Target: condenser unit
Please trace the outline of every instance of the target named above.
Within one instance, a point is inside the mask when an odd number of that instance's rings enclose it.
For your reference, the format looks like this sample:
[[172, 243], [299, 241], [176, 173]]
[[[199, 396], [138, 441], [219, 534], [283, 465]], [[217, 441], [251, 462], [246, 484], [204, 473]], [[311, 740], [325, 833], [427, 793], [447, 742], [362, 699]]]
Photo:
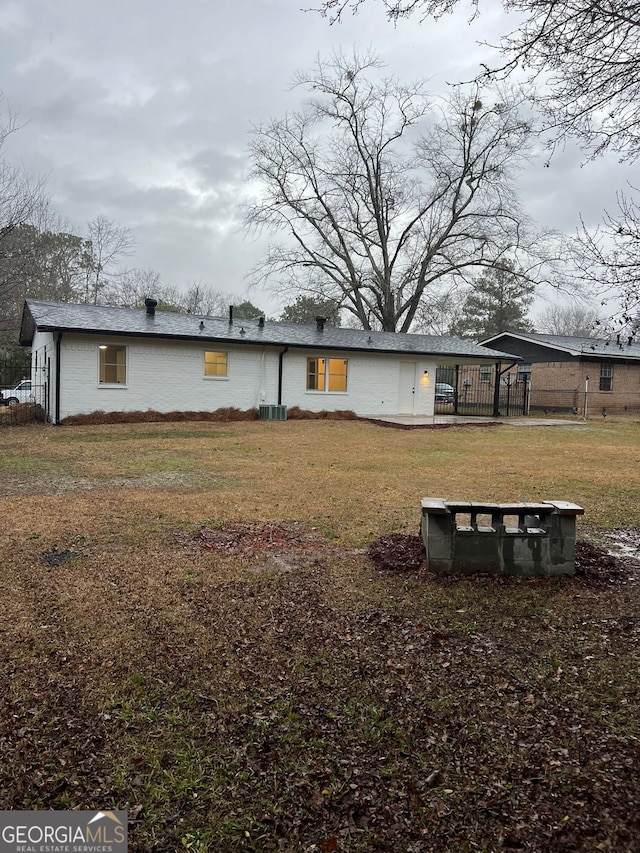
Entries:
[[259, 407], [259, 419], [264, 420], [268, 420], [285, 421], [287, 418], [287, 407], [284, 405], [269, 405], [261, 404]]

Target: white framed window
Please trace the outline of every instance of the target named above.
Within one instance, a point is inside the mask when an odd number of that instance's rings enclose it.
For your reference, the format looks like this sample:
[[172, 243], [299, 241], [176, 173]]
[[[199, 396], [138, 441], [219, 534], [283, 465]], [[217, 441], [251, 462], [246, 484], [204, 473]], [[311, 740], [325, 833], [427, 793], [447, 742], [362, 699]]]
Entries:
[[480, 383], [490, 383], [492, 374], [492, 367], [488, 366], [480, 366], [479, 379]]
[[611, 364], [602, 363], [600, 366], [599, 389], [601, 391], [608, 392], [612, 392], [613, 372], [613, 365]]
[[223, 351], [204, 351], [204, 376], [211, 378], [226, 378], [228, 375], [228, 353]]
[[343, 393], [347, 391], [348, 359], [336, 358], [317, 357], [307, 359], [307, 376], [306, 387], [308, 391], [336, 393]]
[[517, 369], [517, 382], [530, 382], [531, 378], [531, 371], [532, 367], [530, 363], [519, 363]]
[[103, 344], [98, 346], [99, 360], [99, 385], [126, 385], [127, 377], [127, 347], [123, 345], [109, 345]]

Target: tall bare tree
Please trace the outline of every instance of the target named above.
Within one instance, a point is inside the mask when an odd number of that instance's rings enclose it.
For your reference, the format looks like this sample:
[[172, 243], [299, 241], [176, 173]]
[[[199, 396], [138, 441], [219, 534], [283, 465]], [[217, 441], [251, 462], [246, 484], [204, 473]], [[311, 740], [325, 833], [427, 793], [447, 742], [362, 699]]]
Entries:
[[10, 112], [0, 119], [0, 328], [7, 323], [6, 308], [11, 301], [11, 295], [23, 285], [25, 271], [31, 262], [37, 229], [32, 227], [41, 219], [48, 208], [48, 201], [45, 190], [45, 180], [31, 176], [20, 167], [14, 165], [6, 159], [5, 148], [8, 138], [20, 129], [20, 125]]
[[[362, 327], [407, 332], [428, 290], [445, 276], [464, 276], [476, 268], [499, 265], [502, 257], [523, 247], [528, 227], [519, 207], [511, 178], [525, 153], [531, 129], [512, 100], [457, 88], [449, 100], [432, 107], [422, 82], [405, 85], [393, 79], [374, 79], [381, 62], [373, 55], [333, 55], [327, 62], [319, 60], [311, 73], [298, 75], [297, 82], [311, 93], [303, 110], [254, 128], [251, 139], [251, 179], [259, 187], [256, 199], [246, 209], [247, 226], [282, 233], [287, 241], [273, 246], [254, 272], [254, 279], [277, 279], [278, 288], [334, 300], [356, 317]], [[534, 275], [531, 265], [522, 274]]]
[[429, 299], [423, 302], [417, 312], [413, 327], [413, 331], [424, 334], [440, 335], [444, 336], [452, 334], [452, 330], [456, 327], [464, 313], [465, 302], [468, 295], [468, 288], [460, 287], [454, 281], [450, 281], [430, 295]]
[[237, 301], [239, 295], [228, 292], [216, 290], [208, 283], [199, 281], [189, 282], [181, 295], [180, 303], [185, 313], [210, 316], [225, 316], [232, 304]]
[[[500, 68], [486, 69], [486, 74], [508, 74], [517, 68], [530, 71], [529, 90], [536, 92], [531, 83], [541, 82], [534, 99], [546, 115], [547, 127], [554, 130], [557, 136], [575, 135], [591, 153], [596, 154], [608, 149], [618, 152], [623, 159], [636, 160], [640, 147], [640, 5], [631, 0], [503, 0], [503, 8], [522, 17], [519, 26], [504, 36], [499, 43], [505, 61]], [[442, 17], [459, 6], [461, 0], [374, 0], [384, 7], [390, 19], [394, 20], [413, 15], [421, 19]], [[354, 12], [370, 0], [324, 0], [319, 10], [336, 22], [349, 8]], [[472, 0], [475, 13], [479, 13], [479, 0]]]
[[146, 297], [166, 300], [165, 292], [167, 287], [162, 280], [160, 274], [154, 270], [148, 269], [134, 268], [123, 270], [106, 283], [101, 293], [101, 302], [111, 305], [132, 308], [143, 306]]
[[[638, 326], [640, 314], [640, 205], [637, 200], [620, 192], [617, 201], [617, 213], [605, 212], [602, 225], [591, 231], [583, 223], [578, 233], [575, 248], [575, 258], [580, 277], [590, 291], [600, 298], [602, 307], [606, 305], [609, 316], [607, 327], [624, 326]], [[596, 320], [596, 325], [602, 325], [601, 321]], [[635, 193], [639, 191], [635, 188], [631, 188]]]
[[134, 252], [135, 240], [130, 230], [121, 226], [104, 216], [99, 216], [88, 223], [88, 231], [86, 269], [85, 302], [96, 304], [100, 301], [100, 293], [117, 272], [117, 264], [121, 258], [129, 256]]

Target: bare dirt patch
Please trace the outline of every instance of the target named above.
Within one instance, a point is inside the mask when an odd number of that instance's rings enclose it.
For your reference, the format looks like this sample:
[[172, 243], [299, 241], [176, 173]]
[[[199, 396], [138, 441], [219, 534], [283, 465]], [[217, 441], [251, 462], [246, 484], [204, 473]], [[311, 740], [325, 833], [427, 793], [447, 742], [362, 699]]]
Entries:
[[216, 528], [202, 526], [197, 533], [197, 540], [205, 550], [236, 554], [243, 553], [257, 553], [273, 549], [300, 549], [317, 548], [321, 540], [318, 531], [299, 522], [290, 521], [277, 523], [259, 523], [235, 522]]

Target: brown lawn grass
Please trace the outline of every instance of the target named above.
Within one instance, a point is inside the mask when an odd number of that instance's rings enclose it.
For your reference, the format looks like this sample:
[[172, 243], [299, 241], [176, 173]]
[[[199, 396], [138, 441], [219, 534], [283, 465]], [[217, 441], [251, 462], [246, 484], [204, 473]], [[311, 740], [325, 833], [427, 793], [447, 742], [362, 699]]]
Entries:
[[357, 421], [298, 421], [17, 427], [2, 432], [0, 507], [2, 515], [0, 785], [5, 809], [129, 807], [131, 851], [283, 851], [638, 850], [638, 585], [635, 580], [596, 590], [577, 580], [436, 579], [425, 573], [384, 573], [372, 566], [364, 549], [384, 533], [416, 534], [421, 496], [477, 500], [566, 499], [585, 506], [580, 535], [599, 539], [607, 529], [640, 527], [640, 425], [629, 420], [580, 426], [396, 431]]

